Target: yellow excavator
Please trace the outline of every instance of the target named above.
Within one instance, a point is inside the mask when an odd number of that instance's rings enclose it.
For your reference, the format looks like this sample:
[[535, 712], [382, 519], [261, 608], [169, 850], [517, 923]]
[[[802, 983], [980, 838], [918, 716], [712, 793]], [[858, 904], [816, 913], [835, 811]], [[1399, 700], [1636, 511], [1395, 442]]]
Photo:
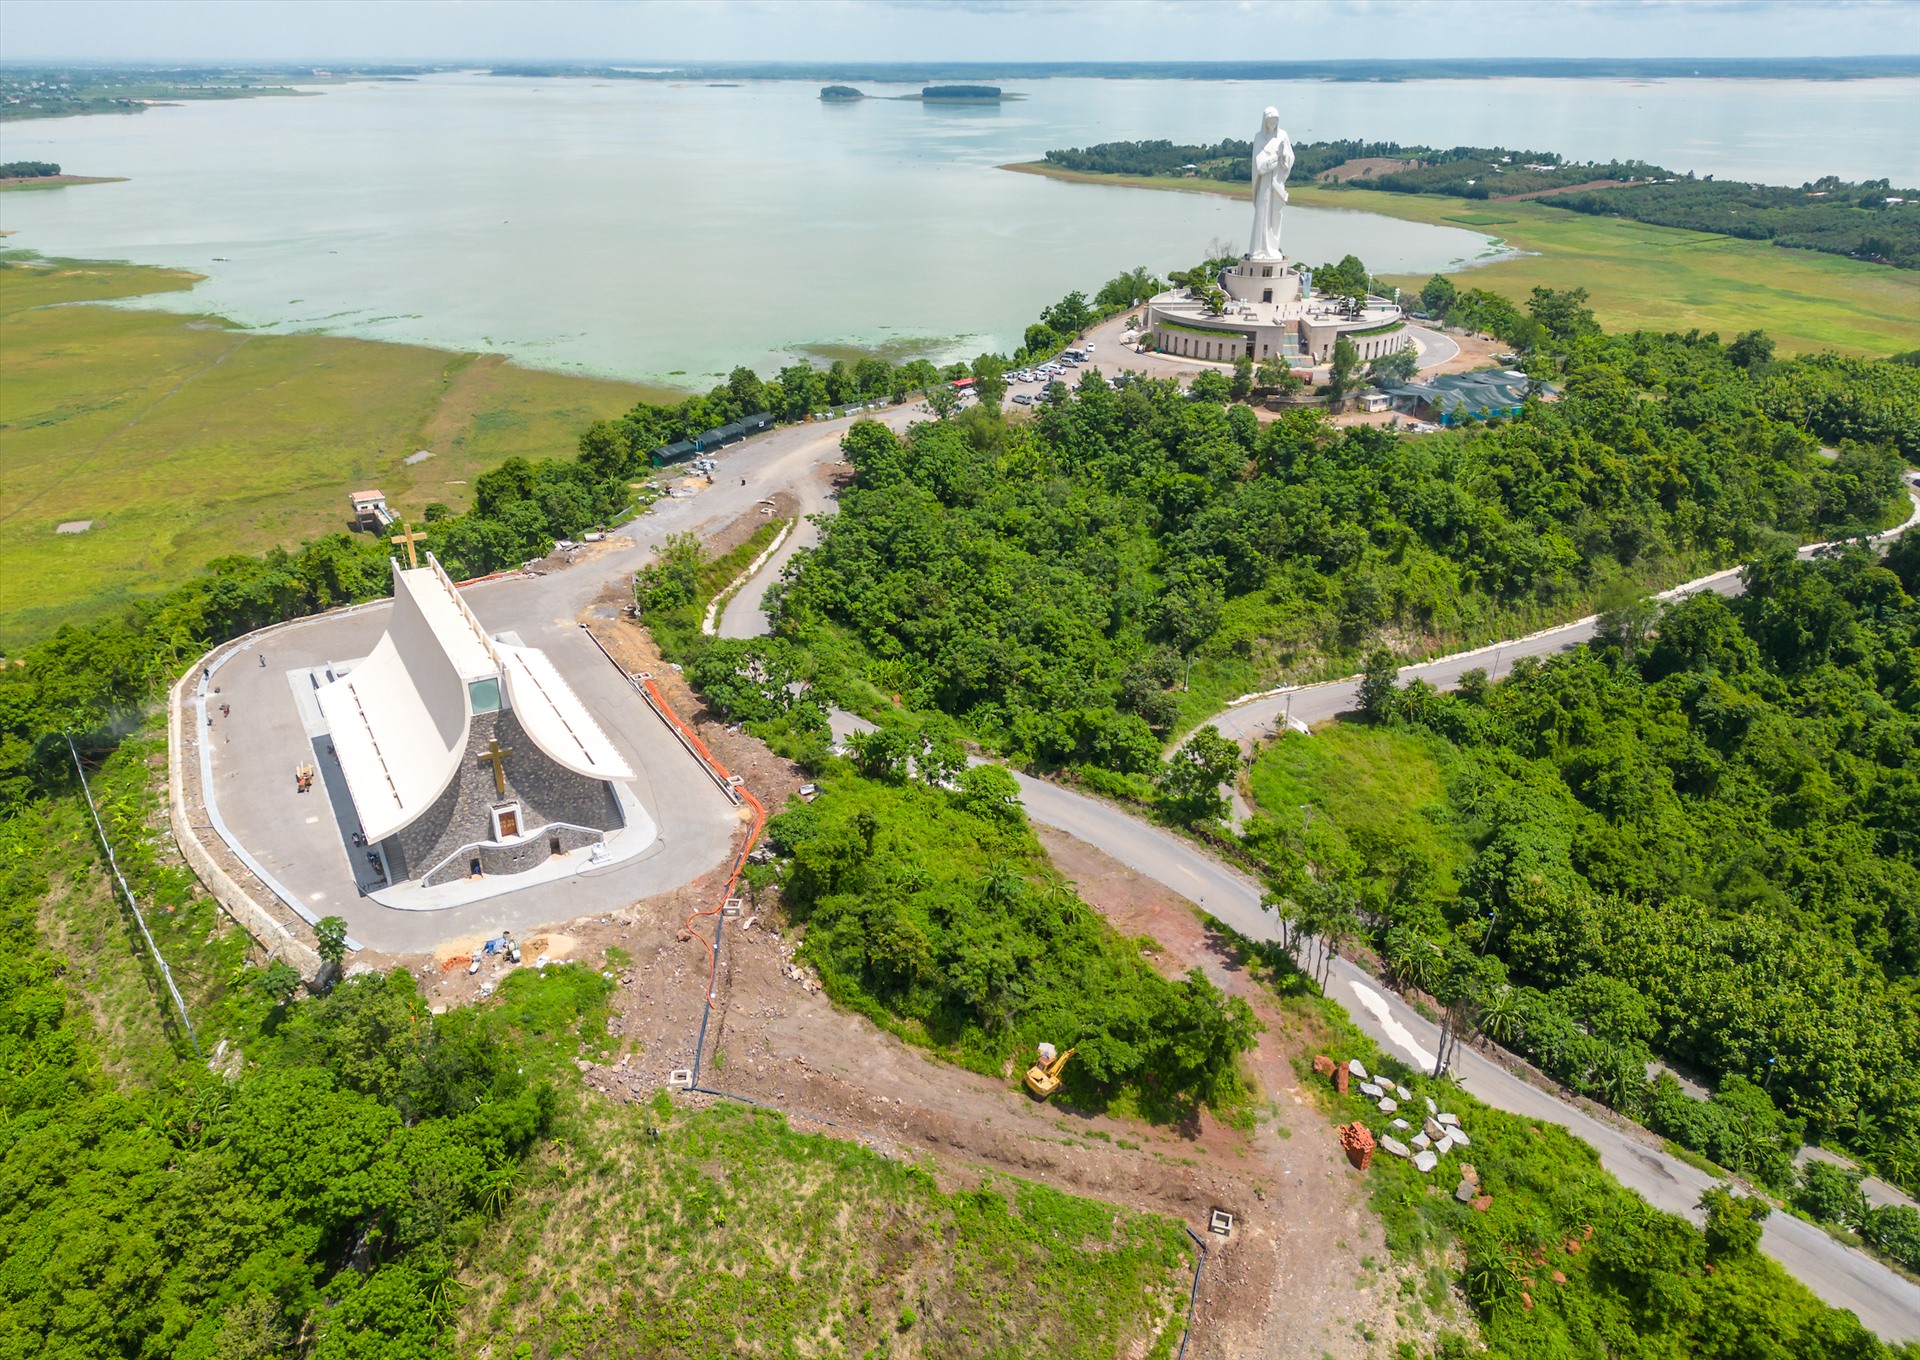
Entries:
[[1044, 1101], [1057, 1091], [1061, 1083], [1060, 1074], [1075, 1051], [1072, 1047], [1056, 1056], [1055, 1046], [1050, 1043], [1041, 1043], [1038, 1047], [1038, 1061], [1027, 1070], [1025, 1077], [1025, 1085], [1036, 1097]]

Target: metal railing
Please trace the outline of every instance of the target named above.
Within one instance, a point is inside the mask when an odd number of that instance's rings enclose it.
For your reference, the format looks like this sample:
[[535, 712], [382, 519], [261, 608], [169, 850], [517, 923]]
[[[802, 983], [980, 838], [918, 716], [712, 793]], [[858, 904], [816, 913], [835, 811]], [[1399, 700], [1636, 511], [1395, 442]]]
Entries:
[[65, 736], [99, 840], [107, 859], [111, 873], [135, 919], [162, 978], [179, 1013], [182, 1023], [196, 1056], [202, 1055], [191, 1021], [168, 965], [152, 937], [136, 899], [119, 868], [112, 844], [105, 832], [74, 742], [69, 733]]

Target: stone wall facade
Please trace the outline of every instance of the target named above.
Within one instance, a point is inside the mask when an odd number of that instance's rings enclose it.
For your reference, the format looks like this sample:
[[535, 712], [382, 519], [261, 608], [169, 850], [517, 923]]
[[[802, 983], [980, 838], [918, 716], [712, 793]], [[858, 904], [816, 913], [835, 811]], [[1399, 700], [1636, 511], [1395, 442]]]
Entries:
[[[459, 771], [446, 790], [420, 817], [381, 844], [394, 884], [431, 873], [435, 883], [468, 875], [471, 859], [480, 858], [483, 873], [518, 873], [554, 853], [548, 834], [505, 845], [494, 843], [493, 810], [499, 803], [519, 802], [521, 836], [559, 822], [592, 829], [590, 833], [556, 830], [563, 853], [599, 839], [599, 833], [623, 826], [623, 816], [611, 784], [561, 767], [537, 747], [508, 708], [495, 713], [474, 714]], [[496, 789], [493, 761], [483, 758], [495, 739], [506, 753], [502, 767], [505, 793]], [[441, 864], [457, 851], [463, 852], [457, 863]]]
[[600, 839], [601, 832], [569, 827], [536, 828], [537, 834], [517, 843], [476, 843], [465, 847], [422, 876], [422, 885], [429, 887], [462, 880], [471, 874], [473, 862], [479, 861], [481, 873], [488, 875], [511, 875], [531, 869], [558, 853], [565, 853], [592, 845]]

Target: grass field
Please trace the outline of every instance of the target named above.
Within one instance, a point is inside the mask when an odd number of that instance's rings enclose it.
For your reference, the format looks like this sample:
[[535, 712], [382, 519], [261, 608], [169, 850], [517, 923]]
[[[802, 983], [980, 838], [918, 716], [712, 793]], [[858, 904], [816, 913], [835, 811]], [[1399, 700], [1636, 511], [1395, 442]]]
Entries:
[[[464, 509], [468, 481], [509, 456], [572, 456], [580, 429], [658, 392], [635, 385], [520, 368], [499, 357], [331, 337], [254, 335], [216, 318], [86, 304], [191, 288], [193, 274], [134, 266], [15, 258], [0, 259], [0, 649], [12, 649], [66, 621], [84, 619], [132, 596], [176, 584], [217, 554], [260, 551], [345, 527], [349, 491], [379, 486], [399, 513], [417, 518], [430, 500]], [[83, 535], [55, 535], [58, 523], [93, 520]], [[436, 456], [410, 467], [401, 460], [424, 448]]]
[[[1497, 236], [1524, 255], [1456, 272], [1456, 281], [1523, 300], [1534, 286], [1586, 287], [1599, 321], [1609, 329], [1717, 330], [1725, 337], [1758, 327], [1774, 338], [1783, 354], [1829, 349], [1845, 353], [1882, 354], [1920, 347], [1920, 274], [1808, 251], [1570, 212], [1529, 202], [1500, 203], [1303, 184], [1289, 187], [1293, 204], [1362, 211], [1438, 225], [1469, 225]], [[1052, 178], [1248, 198], [1249, 186], [1209, 181], [1055, 171], [1030, 164], [1007, 167]], [[1425, 278], [1382, 276], [1389, 284], [1417, 288]]]
[[452, 1353], [472, 1357], [627, 1356], [936, 1356], [1088, 1358], [1122, 1355], [1167, 1360], [1181, 1339], [1194, 1254], [1179, 1223], [999, 1177], [953, 1192], [942, 1191], [930, 1170], [886, 1158], [854, 1143], [792, 1132], [783, 1118], [723, 1104], [697, 1114], [675, 1107], [662, 1092], [652, 1106], [602, 1111], [535, 1160], [523, 1194], [475, 1253], [463, 1275], [475, 1280]]
[[[1441, 898], [1458, 895], [1458, 877], [1473, 855], [1469, 834], [1450, 815], [1446, 794], [1447, 743], [1431, 735], [1340, 721], [1317, 730], [1313, 736], [1287, 735], [1260, 754], [1249, 777], [1258, 810], [1307, 836], [1319, 861], [1353, 858], [1373, 872], [1391, 877], [1399, 860], [1412, 856], [1433, 870], [1432, 891]], [[1312, 808], [1311, 824], [1304, 808]]]

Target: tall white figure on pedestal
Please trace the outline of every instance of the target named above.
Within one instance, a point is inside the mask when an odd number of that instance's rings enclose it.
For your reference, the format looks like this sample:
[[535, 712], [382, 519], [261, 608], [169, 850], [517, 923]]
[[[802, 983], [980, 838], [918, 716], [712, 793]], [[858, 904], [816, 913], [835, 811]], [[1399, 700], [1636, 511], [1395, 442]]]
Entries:
[[1295, 153], [1287, 133], [1279, 125], [1279, 116], [1276, 108], [1268, 107], [1264, 112], [1261, 127], [1252, 146], [1252, 171], [1254, 214], [1250, 254], [1255, 259], [1277, 259], [1281, 257], [1281, 233], [1283, 212], [1289, 200], [1285, 182], [1295, 162]]

